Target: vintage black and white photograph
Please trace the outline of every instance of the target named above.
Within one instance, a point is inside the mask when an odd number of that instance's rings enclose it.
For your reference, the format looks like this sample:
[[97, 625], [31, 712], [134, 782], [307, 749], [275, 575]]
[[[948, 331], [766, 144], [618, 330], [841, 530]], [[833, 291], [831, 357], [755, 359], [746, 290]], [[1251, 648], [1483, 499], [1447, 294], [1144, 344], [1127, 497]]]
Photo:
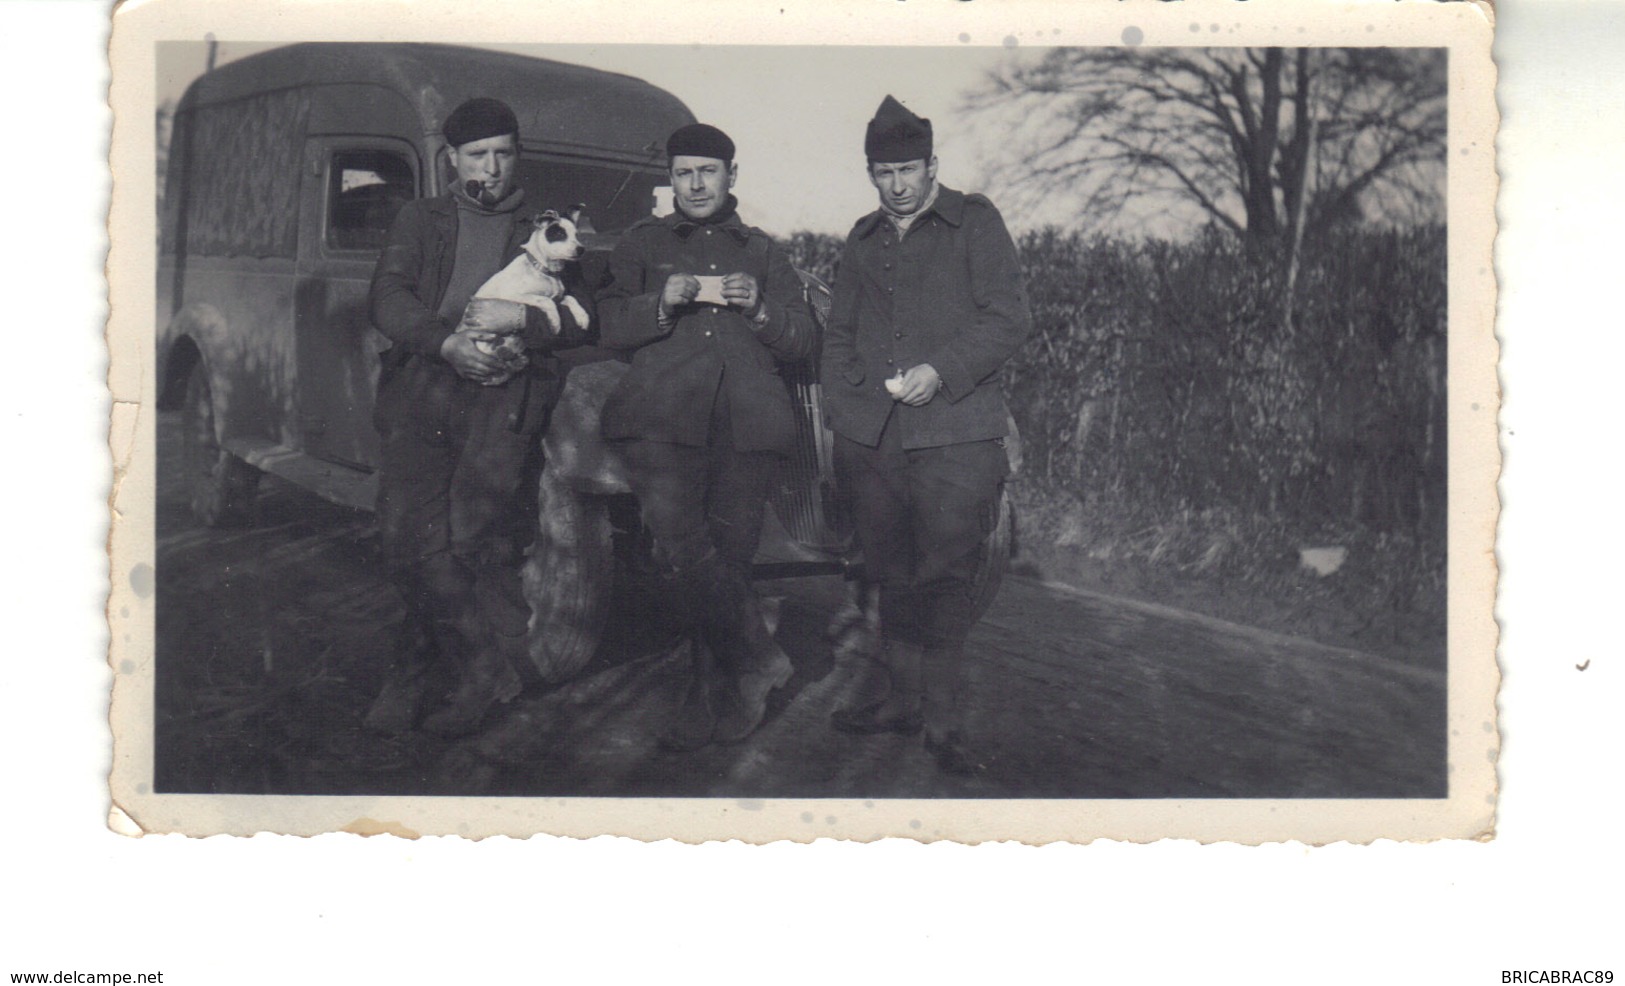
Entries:
[[[138, 74], [147, 135], [120, 116], [126, 163], [151, 153], [114, 208], [149, 224], [113, 240], [136, 275], [114, 277], [116, 358], [139, 383], [141, 418], [112, 428], [152, 487], [115, 533], [113, 618], [121, 732], [113, 797], [139, 830], [378, 830], [458, 803], [528, 811], [527, 831], [593, 831], [558, 819], [596, 803], [710, 816], [708, 838], [746, 831], [729, 818], [776, 818], [778, 838], [960, 837], [954, 813], [979, 820], [971, 837], [1089, 838], [1093, 815], [1177, 803], [1238, 817], [1268, 801], [1283, 820], [1224, 836], [1253, 842], [1316, 810], [1294, 833], [1334, 837], [1473, 835], [1494, 825], [1494, 448], [1493, 103], [1470, 13], [1401, 7], [1305, 28], [1164, 10], [1100, 39], [1062, 30], [878, 44], [567, 41], [539, 29], [481, 36], [320, 32], [271, 41], [218, 24], [147, 36], [114, 77]], [[513, 823], [453, 811], [429, 831], [508, 831]], [[1038, 831], [991, 821], [1028, 803], [1063, 812]], [[1423, 827], [1347, 821], [1376, 802]], [[603, 822], [596, 830], [654, 836], [662, 823]], [[338, 799], [322, 823], [272, 821]], [[1195, 830], [1150, 822], [1123, 838]]]

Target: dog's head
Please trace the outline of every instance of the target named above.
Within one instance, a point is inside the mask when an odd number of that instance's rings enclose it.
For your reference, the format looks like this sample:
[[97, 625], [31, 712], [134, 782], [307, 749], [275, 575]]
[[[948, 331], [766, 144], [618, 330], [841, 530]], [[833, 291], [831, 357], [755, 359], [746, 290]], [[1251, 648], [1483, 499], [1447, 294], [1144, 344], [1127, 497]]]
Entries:
[[551, 210], [543, 212], [533, 218], [534, 231], [526, 243], [525, 251], [547, 270], [556, 270], [565, 263], [579, 259], [585, 250], [578, 236], [578, 224], [581, 218], [581, 207], [577, 206], [566, 216]]

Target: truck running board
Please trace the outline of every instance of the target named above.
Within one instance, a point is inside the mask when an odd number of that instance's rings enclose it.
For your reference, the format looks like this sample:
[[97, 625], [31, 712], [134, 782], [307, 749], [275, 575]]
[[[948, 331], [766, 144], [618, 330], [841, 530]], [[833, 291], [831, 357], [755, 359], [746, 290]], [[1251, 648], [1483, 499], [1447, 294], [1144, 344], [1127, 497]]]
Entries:
[[375, 508], [378, 482], [376, 473], [322, 460], [305, 453], [262, 439], [229, 439], [223, 443], [226, 450], [259, 469], [292, 483], [336, 504], [370, 512]]

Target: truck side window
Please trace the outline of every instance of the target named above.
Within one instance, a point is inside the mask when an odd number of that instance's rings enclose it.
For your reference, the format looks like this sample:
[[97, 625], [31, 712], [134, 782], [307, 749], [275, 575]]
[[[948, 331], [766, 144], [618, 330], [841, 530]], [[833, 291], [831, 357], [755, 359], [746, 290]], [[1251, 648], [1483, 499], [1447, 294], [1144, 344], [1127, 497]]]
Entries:
[[326, 242], [329, 248], [351, 250], [376, 250], [382, 248], [389, 228], [401, 206], [415, 197], [415, 184], [412, 168], [403, 155], [394, 152], [374, 150], [340, 150], [334, 152], [330, 165], [327, 204], [328, 215]]

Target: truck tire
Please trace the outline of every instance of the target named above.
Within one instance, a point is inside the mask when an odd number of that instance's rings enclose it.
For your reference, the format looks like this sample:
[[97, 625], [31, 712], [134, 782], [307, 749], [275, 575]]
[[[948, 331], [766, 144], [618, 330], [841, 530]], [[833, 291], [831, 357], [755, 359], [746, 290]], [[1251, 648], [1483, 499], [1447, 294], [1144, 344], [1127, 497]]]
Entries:
[[522, 571], [523, 592], [532, 612], [527, 641], [528, 654], [542, 680], [551, 683], [570, 679], [591, 660], [601, 640], [612, 599], [615, 566], [612, 531], [607, 497], [575, 491], [549, 460], [542, 470], [538, 500], [540, 530]]
[[192, 366], [187, 379], [183, 400], [182, 455], [191, 510], [199, 524], [210, 527], [242, 524], [250, 519], [261, 472], [220, 446], [217, 435], [211, 389], [205, 364], [200, 360]]
[[[878, 592], [874, 583], [860, 578], [849, 584], [844, 602], [826, 627], [826, 636], [831, 642], [838, 660], [879, 659], [881, 639]], [[972, 583], [971, 618], [978, 622], [990, 607], [1006, 573], [1015, 548], [1015, 520], [1011, 498], [1006, 490], [1001, 492], [995, 528], [982, 546], [980, 562]]]
[[1000, 496], [997, 521], [983, 548], [982, 558], [972, 585], [972, 615], [978, 621], [986, 613], [997, 593], [1012, 557], [1014, 542], [1014, 516], [1012, 503], [1008, 491], [1003, 489]]

